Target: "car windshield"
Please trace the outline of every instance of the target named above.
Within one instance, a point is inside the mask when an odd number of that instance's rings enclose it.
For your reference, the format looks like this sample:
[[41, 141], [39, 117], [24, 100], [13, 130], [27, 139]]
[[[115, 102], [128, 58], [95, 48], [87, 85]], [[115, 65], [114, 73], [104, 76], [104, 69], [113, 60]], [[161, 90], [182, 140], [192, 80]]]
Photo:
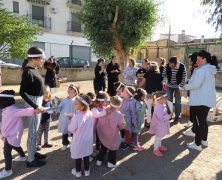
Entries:
[[4, 61], [0, 60], [0, 64], [6, 64]]

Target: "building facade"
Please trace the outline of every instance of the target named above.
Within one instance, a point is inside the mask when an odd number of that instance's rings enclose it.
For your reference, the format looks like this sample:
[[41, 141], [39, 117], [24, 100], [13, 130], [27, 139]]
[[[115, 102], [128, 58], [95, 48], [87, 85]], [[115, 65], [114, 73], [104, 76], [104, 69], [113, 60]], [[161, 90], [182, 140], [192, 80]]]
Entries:
[[3, 0], [3, 7], [7, 9], [12, 12], [16, 13], [22, 16], [26, 16], [31, 24], [38, 24], [43, 29], [43, 33], [39, 36], [38, 36], [36, 41], [34, 41], [32, 45], [37, 46], [45, 50], [47, 58], [52, 55], [56, 57], [70, 57], [70, 53], [74, 58], [80, 58], [85, 59], [91, 62], [96, 57], [91, 53], [90, 42], [84, 37], [83, 30], [83, 26], [77, 16], [77, 13], [81, 10], [82, 0]]

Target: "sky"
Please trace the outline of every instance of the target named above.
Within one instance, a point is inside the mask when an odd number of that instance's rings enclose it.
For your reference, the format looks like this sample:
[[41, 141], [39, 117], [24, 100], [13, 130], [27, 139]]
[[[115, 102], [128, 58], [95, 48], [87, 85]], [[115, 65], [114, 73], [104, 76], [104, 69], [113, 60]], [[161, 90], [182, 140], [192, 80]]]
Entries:
[[160, 11], [163, 15], [165, 18], [165, 22], [158, 25], [156, 30], [152, 39], [156, 41], [159, 37], [159, 33], [168, 33], [169, 31], [169, 24], [171, 24], [171, 33], [174, 34], [181, 34], [181, 33], [183, 29], [185, 30], [185, 34], [189, 35], [193, 35], [197, 37], [197, 38], [201, 38], [202, 34], [206, 38], [215, 38], [219, 36], [219, 33], [215, 33], [215, 30], [213, 26], [207, 23], [207, 20], [210, 14], [203, 11], [207, 8], [205, 7], [200, 5], [200, 0], [165, 0], [161, 6], [160, 7]]

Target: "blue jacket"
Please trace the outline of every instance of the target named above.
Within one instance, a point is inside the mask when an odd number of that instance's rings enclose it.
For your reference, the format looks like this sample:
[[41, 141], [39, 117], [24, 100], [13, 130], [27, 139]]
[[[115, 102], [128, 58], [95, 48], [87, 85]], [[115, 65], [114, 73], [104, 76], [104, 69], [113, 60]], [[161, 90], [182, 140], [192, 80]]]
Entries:
[[187, 85], [184, 86], [185, 90], [190, 90], [190, 97], [189, 102], [190, 106], [199, 106], [203, 105], [211, 108], [216, 106], [216, 94], [215, 83], [216, 67], [212, 65], [208, 64], [205, 64], [200, 67], [196, 68], [193, 73]]

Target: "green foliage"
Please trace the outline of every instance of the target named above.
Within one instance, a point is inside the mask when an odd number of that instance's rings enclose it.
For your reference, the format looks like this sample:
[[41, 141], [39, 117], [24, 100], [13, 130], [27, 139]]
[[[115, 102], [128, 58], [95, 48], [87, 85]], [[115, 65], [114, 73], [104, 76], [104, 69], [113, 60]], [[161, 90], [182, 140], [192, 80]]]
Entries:
[[30, 25], [27, 20], [26, 17], [16, 15], [12, 13], [7, 11], [7, 10], [0, 7], [0, 36], [0, 57], [25, 58], [27, 52], [28, 46], [36, 37], [36, 35], [40, 32], [40, 28], [38, 26], [34, 25]]
[[[126, 53], [132, 48], [139, 46], [143, 41], [151, 37], [153, 31], [158, 22], [158, 17], [157, 12], [158, 4], [153, 0], [95, 0], [85, 0], [79, 16], [84, 25], [84, 32], [87, 38], [91, 41], [91, 45], [97, 54], [105, 56], [110, 56], [111, 52], [115, 45], [113, 39], [114, 35], [120, 38], [123, 44], [123, 48]], [[111, 31], [117, 5], [119, 8], [119, 14], [117, 24], [116, 34]]]
[[213, 24], [215, 26], [215, 30], [217, 31], [221, 31], [221, 36], [222, 34], [222, 0], [201, 0], [201, 3], [206, 6], [207, 6], [207, 8], [211, 15], [208, 19], [208, 22]]

